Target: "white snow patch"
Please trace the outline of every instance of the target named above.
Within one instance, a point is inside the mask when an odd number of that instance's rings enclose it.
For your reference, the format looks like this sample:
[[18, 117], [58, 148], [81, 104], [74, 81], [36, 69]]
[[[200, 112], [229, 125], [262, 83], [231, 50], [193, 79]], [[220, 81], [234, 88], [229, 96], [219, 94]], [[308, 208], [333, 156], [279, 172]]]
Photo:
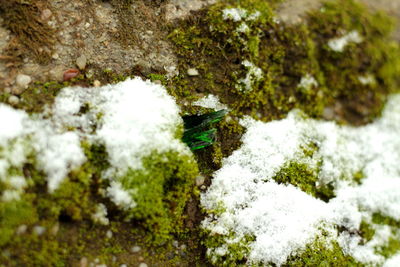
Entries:
[[[163, 153], [170, 151], [176, 151], [183, 154], [190, 154], [190, 149], [175, 137], [177, 129], [183, 125], [178, 106], [163, 86], [136, 78], [113, 85], [93, 88], [71, 87], [63, 89], [55, 99], [55, 103], [42, 114], [30, 117], [23, 111], [16, 110], [4, 104], [0, 104], [0, 125], [7, 125], [0, 132], [0, 181], [8, 182], [8, 171], [10, 167], [21, 168], [26, 161], [29, 154], [36, 157], [38, 166], [47, 176], [49, 192], [54, 192], [71, 171], [81, 166], [86, 160], [81, 145], [81, 141], [105, 145], [108, 155], [111, 168], [104, 173], [104, 177], [114, 180], [118, 177], [125, 174], [128, 169], [142, 169], [142, 158], [147, 156], [154, 152]], [[123, 189], [116, 183], [112, 183], [108, 191], [111, 198], [124, 207], [133, 207], [134, 203], [123, 193]], [[2, 198], [11, 199], [18, 198], [17, 193], [22, 190], [5, 192]], [[23, 184], [15, 179], [10, 183], [17, 184]]]
[[314, 77], [309, 74], [306, 75], [301, 78], [300, 84], [299, 82], [298, 87], [302, 88], [308, 91], [312, 89], [312, 87], [317, 87], [318, 85], [318, 83]]
[[119, 182], [113, 181], [112, 181], [110, 186], [107, 189], [107, 196], [119, 207], [123, 209], [128, 210], [133, 208], [137, 205], [136, 204], [132, 198], [131, 196], [132, 192], [129, 192], [125, 189], [122, 186]]
[[[209, 211], [224, 210], [220, 213], [211, 214], [203, 222], [203, 227], [212, 233], [224, 236], [227, 243], [238, 242], [246, 236], [256, 237], [249, 245], [248, 263], [268, 263], [283, 264], [290, 255], [294, 255], [317, 237], [323, 228], [331, 233], [330, 237], [336, 239], [344, 251], [364, 264], [383, 264], [383, 257], [376, 253], [375, 248], [387, 242], [389, 233], [387, 228], [377, 229], [374, 239], [364, 245], [358, 244], [361, 237], [354, 233], [359, 229], [362, 219], [378, 212], [400, 221], [400, 126], [400, 95], [394, 95], [388, 102], [381, 118], [369, 125], [357, 128], [340, 126], [335, 123], [306, 119], [297, 111], [291, 112], [286, 119], [265, 123], [246, 118], [240, 122], [248, 129], [242, 139], [244, 145], [223, 161], [223, 167], [215, 173], [210, 188], [201, 197], [201, 205]], [[272, 179], [283, 166], [292, 161], [306, 163], [313, 169], [321, 161], [318, 186], [330, 183], [335, 186], [336, 197], [327, 203], [312, 197], [294, 186], [278, 184]], [[304, 156], [301, 147], [307, 147], [312, 141], [319, 147], [311, 159]], [[350, 181], [356, 172], [362, 172], [365, 177], [360, 185]], [[342, 226], [352, 232], [351, 236], [347, 231], [339, 235], [332, 230], [334, 226]], [[214, 247], [207, 252], [214, 256]]]
[[400, 253], [399, 253], [387, 260], [383, 266], [384, 267], [396, 267], [400, 266]]
[[109, 224], [109, 220], [107, 217], [107, 209], [105, 205], [101, 203], [99, 203], [96, 207], [95, 213], [93, 214], [92, 215], [92, 219], [93, 221], [103, 225], [107, 225]]
[[259, 81], [263, 78], [263, 71], [258, 67], [251, 62], [247, 60], [243, 60], [242, 64], [247, 70], [246, 77], [238, 80], [238, 84], [236, 86], [238, 90], [244, 91], [246, 92], [251, 91], [255, 83]]
[[356, 31], [352, 31], [347, 34], [341, 37], [335, 38], [328, 41], [328, 46], [334, 51], [339, 52], [343, 52], [346, 46], [350, 43], [355, 43], [357, 44], [362, 42], [363, 40], [362, 36]]
[[373, 75], [369, 74], [364, 76], [359, 76], [358, 79], [361, 84], [364, 85], [374, 84], [375, 83], [375, 79]]
[[222, 13], [223, 15], [223, 19], [226, 20], [232, 20], [236, 22], [240, 21], [245, 18], [246, 18], [248, 14], [247, 10], [239, 8], [226, 8], [228, 9], [224, 9]]
[[198, 106], [200, 106], [204, 108], [208, 108], [216, 110], [227, 109], [229, 108], [224, 104], [221, 103], [218, 97], [211, 94], [210, 94], [194, 102], [193, 105]]

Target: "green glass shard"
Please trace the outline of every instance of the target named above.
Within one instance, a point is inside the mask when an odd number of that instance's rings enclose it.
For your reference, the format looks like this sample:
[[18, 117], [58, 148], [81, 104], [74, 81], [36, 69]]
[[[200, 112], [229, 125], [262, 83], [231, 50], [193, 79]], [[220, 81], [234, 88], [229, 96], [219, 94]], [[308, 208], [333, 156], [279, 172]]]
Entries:
[[192, 150], [196, 150], [204, 148], [213, 144], [215, 140], [217, 130], [215, 128], [209, 129], [212, 125], [220, 121], [226, 114], [228, 110], [221, 110], [203, 115], [192, 115], [183, 117], [185, 130], [183, 136], [183, 140]]

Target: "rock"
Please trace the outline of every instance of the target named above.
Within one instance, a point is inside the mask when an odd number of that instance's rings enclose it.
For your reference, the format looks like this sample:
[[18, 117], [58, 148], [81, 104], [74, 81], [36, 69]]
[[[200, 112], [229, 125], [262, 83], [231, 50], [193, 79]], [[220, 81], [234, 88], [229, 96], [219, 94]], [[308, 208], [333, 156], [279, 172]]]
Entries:
[[8, 103], [12, 105], [17, 105], [19, 102], [20, 101], [18, 97], [14, 95], [11, 95], [8, 99]]
[[145, 263], [140, 263], [138, 267], [147, 267], [149, 266]]
[[198, 76], [199, 74], [198, 70], [194, 68], [191, 68], [187, 70], [187, 74], [190, 76]]
[[84, 70], [86, 66], [87, 62], [87, 59], [85, 55], [83, 55], [79, 56], [76, 60], [76, 64], [80, 70]]
[[88, 265], [88, 259], [86, 257], [82, 257], [80, 261], [80, 267], [87, 267]]
[[141, 248], [140, 246], [133, 246], [131, 249], [131, 250], [133, 253], [137, 253], [140, 252]]
[[110, 230], [109, 229], [106, 233], [106, 237], [109, 239], [111, 239], [113, 235], [112, 231]]
[[20, 235], [25, 233], [26, 232], [28, 227], [26, 226], [28, 225], [23, 225], [25, 224], [21, 225], [17, 228], [16, 233], [16, 234]]
[[43, 21], [47, 21], [52, 15], [52, 13], [50, 9], [45, 9], [41, 12], [41, 16], [40, 16]]
[[201, 175], [198, 175], [196, 178], [196, 186], [198, 186], [198, 187], [203, 185], [205, 180], [205, 177]]
[[44, 233], [46, 230], [46, 228], [42, 226], [36, 226], [33, 228], [33, 232], [39, 236], [43, 234], [44, 234]]
[[70, 80], [75, 77], [79, 75], [79, 70], [75, 69], [68, 69], [70, 70], [66, 70], [63, 74], [63, 80], [66, 81]]
[[49, 71], [49, 80], [53, 80], [61, 82], [62, 80], [63, 82], [63, 78], [65, 67], [63, 66], [56, 66], [50, 70]]
[[93, 86], [96, 87], [100, 87], [101, 86], [101, 82], [99, 80], [95, 80], [93, 83]]
[[52, 58], [56, 60], [57, 59], [59, 58], [59, 55], [56, 53], [55, 52], [52, 56]]
[[21, 89], [26, 89], [31, 82], [32, 80], [30, 76], [23, 74], [18, 74], [16, 77], [16, 85]]

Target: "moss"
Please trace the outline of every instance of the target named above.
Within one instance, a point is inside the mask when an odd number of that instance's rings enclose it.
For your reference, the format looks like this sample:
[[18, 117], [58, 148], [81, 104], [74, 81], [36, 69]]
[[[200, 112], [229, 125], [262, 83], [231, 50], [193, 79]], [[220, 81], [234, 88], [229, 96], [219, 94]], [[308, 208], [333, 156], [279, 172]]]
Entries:
[[360, 235], [363, 239], [362, 243], [364, 244], [368, 242], [372, 239], [375, 234], [375, 230], [374, 229], [371, 225], [372, 224], [367, 223], [366, 221], [362, 221], [360, 225], [359, 230]]
[[377, 252], [386, 258], [390, 258], [392, 256], [396, 254], [400, 251], [400, 239], [399, 241], [398, 237], [390, 237], [389, 240], [386, 245], [382, 247], [377, 249]]
[[11, 1], [6, 1], [0, 5], [0, 13], [4, 19], [4, 26], [12, 32], [16, 37], [17, 42], [8, 47], [8, 53], [15, 61], [17, 57], [20, 57], [16, 60], [22, 60], [21, 51], [27, 51], [39, 64], [45, 64], [50, 61], [54, 43], [56, 37], [55, 35], [56, 31], [53, 29], [45, 22], [40, 19], [40, 10], [39, 6], [47, 6], [46, 0], [37, 1], [25, 0], [9, 0]]
[[351, 257], [344, 254], [341, 248], [337, 242], [333, 241], [329, 244], [327, 244], [321, 240], [316, 239], [313, 243], [309, 245], [302, 251], [298, 255], [290, 257], [287, 264], [282, 265], [285, 266], [338, 266], [336, 267], [345, 266], [364, 266]]
[[380, 213], [374, 213], [372, 217], [372, 222], [376, 224], [380, 224], [387, 225], [397, 228], [400, 228], [400, 222], [390, 217], [384, 215]]
[[[324, 109], [340, 102], [345, 107], [339, 117], [341, 121], [356, 124], [364, 123], [379, 115], [387, 95], [395, 91], [399, 81], [395, 74], [399, 67], [399, 47], [389, 39], [389, 33], [392, 27], [391, 20], [382, 14], [372, 14], [352, 1], [339, 1], [327, 4], [324, 8], [325, 12], [315, 11], [307, 15], [307, 24], [297, 25], [276, 24], [273, 12], [267, 1], [248, 0], [246, 1], [226, 1], [199, 12], [192, 18], [180, 22], [172, 28], [169, 37], [176, 46], [176, 51], [179, 56], [179, 68], [181, 75], [179, 79], [172, 79], [170, 83], [170, 92], [183, 102], [191, 102], [196, 96], [192, 93], [213, 94], [218, 95], [223, 102], [228, 104], [234, 116], [251, 115], [257, 119], [268, 120], [281, 118], [293, 108], [300, 108], [313, 117], [321, 117]], [[351, 44], [342, 54], [330, 51], [326, 44], [331, 39], [340, 35], [340, 31], [360, 30], [365, 42], [356, 46]], [[238, 90], [238, 83], [240, 89], [240, 81], [248, 75], [248, 69], [242, 64], [246, 59], [262, 70], [262, 78], [258, 80], [250, 79], [252, 86], [251, 91]], [[246, 9], [249, 14], [260, 12], [258, 19], [251, 20], [245, 18], [239, 22], [223, 19], [222, 10], [230, 7]], [[362, 85], [358, 78], [369, 74], [376, 75], [376, 84]], [[298, 85], [304, 77], [312, 77], [316, 83], [307, 89]], [[190, 66], [199, 69], [202, 77], [191, 77], [185, 74]], [[237, 30], [245, 22], [249, 30], [241, 32]], [[361, 105], [366, 106], [362, 111]]]
[[190, 196], [194, 181], [198, 173], [196, 164], [190, 156], [186, 155], [181, 155], [176, 152], [168, 152], [164, 154], [154, 154], [143, 159], [143, 166], [145, 171], [137, 170], [130, 170], [122, 177], [119, 180], [125, 189], [132, 189], [136, 192], [131, 195], [137, 206], [127, 213], [134, 219], [143, 222], [143, 226], [152, 232], [152, 240], [156, 243], [162, 243], [171, 238], [171, 233], [179, 233], [183, 228], [184, 210], [186, 203]]

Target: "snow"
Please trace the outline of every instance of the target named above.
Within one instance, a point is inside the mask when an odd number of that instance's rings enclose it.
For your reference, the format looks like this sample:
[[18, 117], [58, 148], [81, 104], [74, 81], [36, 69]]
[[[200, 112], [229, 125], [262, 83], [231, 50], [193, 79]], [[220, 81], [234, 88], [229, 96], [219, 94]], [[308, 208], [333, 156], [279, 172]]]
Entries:
[[92, 215], [92, 219], [93, 221], [103, 225], [107, 225], [109, 224], [109, 220], [107, 217], [107, 210], [105, 205], [101, 203], [99, 203], [96, 207], [95, 213], [93, 214]]
[[346, 46], [350, 43], [355, 43], [357, 44], [362, 42], [363, 40], [362, 36], [356, 31], [352, 31], [347, 34], [341, 37], [335, 38], [328, 41], [328, 46], [334, 51], [339, 52], [343, 52]]
[[217, 96], [210, 94], [206, 96], [194, 102], [193, 101], [193, 105], [198, 106], [200, 106], [204, 108], [208, 108], [216, 110], [227, 109], [229, 108], [224, 104], [222, 104]]
[[400, 253], [392, 257], [388, 260], [387, 260], [383, 266], [384, 267], [398, 267], [400, 264]]
[[239, 8], [228, 8], [223, 10], [223, 19], [226, 20], [232, 20], [235, 22], [241, 21], [242, 19], [246, 18], [248, 14], [247, 11], [247, 10]]
[[[143, 168], [141, 159], [155, 152], [160, 153], [175, 151], [184, 154], [191, 153], [188, 147], [175, 137], [178, 128], [183, 125], [178, 106], [163, 86], [136, 78], [116, 84], [90, 88], [76, 87], [64, 88], [57, 96], [53, 105], [46, 108], [44, 113], [31, 116], [22, 111], [16, 110], [4, 104], [0, 104], [0, 124], [6, 126], [0, 132], [0, 181], [8, 182], [7, 173], [9, 168], [14, 167], [22, 170], [22, 166], [27, 160], [28, 155], [35, 155], [37, 162], [37, 168], [46, 174], [49, 192], [54, 192], [68, 175], [70, 171], [79, 168], [86, 160], [81, 144], [82, 140], [94, 144], [103, 144], [106, 148], [111, 167], [102, 176], [110, 180], [111, 185], [107, 190], [107, 194], [117, 205], [124, 209], [134, 208], [135, 204], [132, 199], [131, 192], [126, 191], [118, 181], [118, 177], [122, 176], [130, 169], [138, 170]], [[5, 192], [4, 199], [15, 199], [25, 184], [14, 180], [10, 181], [21, 186], [17, 190]]]
[[[376, 253], [376, 248], [384, 244], [390, 234], [386, 228], [378, 229], [373, 239], [365, 245], [359, 245], [360, 237], [356, 233], [362, 220], [367, 219], [377, 212], [395, 219], [400, 220], [400, 141], [400, 106], [400, 94], [391, 97], [381, 118], [369, 125], [357, 128], [342, 126], [329, 122], [307, 119], [298, 111], [293, 111], [283, 120], [266, 123], [247, 118], [243, 119], [240, 123], [248, 129], [242, 139], [243, 145], [229, 157], [224, 159], [222, 168], [216, 172], [208, 191], [201, 196], [201, 205], [211, 213], [203, 222], [203, 227], [209, 231], [211, 235], [218, 234], [222, 236], [227, 244], [241, 242], [247, 235], [256, 238], [249, 245], [248, 263], [273, 263], [279, 266], [284, 263], [289, 256], [298, 253], [319, 236], [322, 228], [331, 234], [325, 239], [338, 241], [344, 251], [365, 264], [382, 264], [384, 260], [382, 256]], [[316, 186], [320, 186], [330, 183], [335, 187], [336, 196], [327, 203], [313, 197], [300, 189], [290, 185], [277, 184], [272, 178], [286, 164], [293, 161], [305, 163], [314, 171], [321, 162], [320, 170], [316, 172], [319, 180]], [[312, 157], [305, 157], [302, 148], [314, 142], [319, 148]], [[209, 249], [208, 254], [212, 256], [223, 253], [230, 253], [223, 246]], [[356, 172], [363, 172], [364, 178], [360, 185], [351, 180]], [[339, 234], [334, 230], [334, 226], [341, 226], [352, 231]], [[222, 211], [213, 215], [213, 211]]]
[[246, 69], [247, 70], [246, 77], [238, 80], [237, 89], [241, 91], [245, 91], [246, 92], [251, 91], [254, 86], [255, 83], [259, 81], [263, 78], [263, 71], [258, 67], [251, 62], [247, 60], [243, 60], [242, 64]]
[[299, 82], [298, 87], [302, 88], [308, 91], [312, 89], [312, 87], [316, 87], [318, 86], [318, 82], [316, 81], [314, 77], [309, 74], [305, 75], [307, 76], [302, 77], [300, 83]]

